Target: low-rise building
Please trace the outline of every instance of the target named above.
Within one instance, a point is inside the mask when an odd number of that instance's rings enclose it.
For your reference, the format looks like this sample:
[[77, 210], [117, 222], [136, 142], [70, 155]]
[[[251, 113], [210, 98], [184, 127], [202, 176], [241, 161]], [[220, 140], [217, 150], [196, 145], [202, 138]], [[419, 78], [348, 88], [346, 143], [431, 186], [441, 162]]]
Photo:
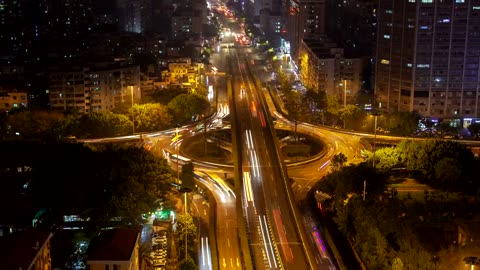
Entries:
[[139, 255], [140, 235], [140, 231], [135, 229], [121, 228], [114, 228], [116, 229], [105, 230], [100, 233], [99, 236], [92, 241], [87, 252], [87, 265], [90, 270], [103, 270], [107, 269], [124, 270], [139, 270]]
[[50, 241], [52, 234], [48, 232], [44, 232], [36, 229], [31, 229], [19, 232], [0, 239], [0, 269], [17, 269], [28, 270], [47, 269], [51, 269], [51, 248]]
[[0, 91], [0, 111], [7, 111], [7, 112], [13, 109], [17, 109], [24, 108], [28, 107], [28, 100], [26, 91], [18, 91], [15, 89], [11, 90], [8, 90]]

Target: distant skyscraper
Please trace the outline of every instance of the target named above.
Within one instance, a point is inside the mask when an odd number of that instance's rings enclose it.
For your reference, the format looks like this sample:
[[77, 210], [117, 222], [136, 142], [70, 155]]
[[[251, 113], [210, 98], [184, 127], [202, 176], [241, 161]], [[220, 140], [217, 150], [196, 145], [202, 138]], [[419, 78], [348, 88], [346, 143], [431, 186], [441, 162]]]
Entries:
[[378, 28], [376, 58], [375, 87], [375, 94], [377, 98], [377, 106], [386, 111], [416, 111], [427, 117], [449, 119], [460, 125], [467, 126], [475, 118], [480, 118], [480, 0], [380, 0], [378, 11]]
[[128, 32], [142, 33], [147, 30], [151, 28], [150, 24], [152, 19], [152, 0], [117, 0], [117, 10], [119, 18], [119, 22], [121, 25], [121, 29]]

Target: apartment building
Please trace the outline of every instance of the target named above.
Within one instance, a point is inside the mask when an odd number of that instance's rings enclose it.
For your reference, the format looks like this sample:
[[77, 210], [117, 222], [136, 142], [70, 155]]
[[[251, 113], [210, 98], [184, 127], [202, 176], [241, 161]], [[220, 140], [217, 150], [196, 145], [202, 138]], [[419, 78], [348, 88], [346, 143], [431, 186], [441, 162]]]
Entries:
[[62, 70], [50, 71], [49, 76], [49, 95], [51, 108], [66, 111], [72, 111], [80, 113], [85, 113], [93, 111], [111, 111], [122, 104], [136, 102], [140, 100], [141, 94], [140, 71], [138, 66], [113, 67], [105, 66], [104, 67], [78, 68], [75, 70]]
[[28, 100], [26, 91], [18, 91], [15, 89], [11, 90], [0, 90], [0, 111], [7, 112], [13, 109], [17, 109], [24, 108], [28, 107]]
[[386, 112], [405, 111], [416, 111], [425, 117], [443, 119], [454, 123], [458, 126], [467, 126], [480, 115], [480, 0], [380, 0], [377, 15], [378, 24], [375, 79], [375, 93], [377, 101], [376, 107]]
[[326, 38], [318, 40], [307, 39], [301, 42], [299, 50], [299, 66], [302, 83], [308, 88], [314, 89], [316, 91], [324, 91], [329, 95], [338, 97], [339, 101], [345, 104], [353, 104], [355, 98], [361, 88], [361, 75], [363, 67], [365, 61], [360, 58], [349, 58], [345, 57], [343, 48], [340, 48]]

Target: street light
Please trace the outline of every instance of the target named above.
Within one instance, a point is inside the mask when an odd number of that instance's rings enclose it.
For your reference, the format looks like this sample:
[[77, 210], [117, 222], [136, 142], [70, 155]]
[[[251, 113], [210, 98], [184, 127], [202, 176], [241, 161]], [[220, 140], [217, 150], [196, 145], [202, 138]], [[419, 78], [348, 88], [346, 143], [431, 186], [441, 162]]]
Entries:
[[132, 115], [132, 124], [133, 122], [132, 129], [132, 134], [135, 134], [135, 114], [133, 109], [134, 101], [134, 87], [133, 85], [129, 85], [131, 95], [131, 99]]
[[374, 112], [372, 115], [374, 116], [374, 137], [373, 154], [373, 167], [375, 170], [375, 160], [376, 144], [377, 127], [377, 118], [380, 114], [378, 112]]

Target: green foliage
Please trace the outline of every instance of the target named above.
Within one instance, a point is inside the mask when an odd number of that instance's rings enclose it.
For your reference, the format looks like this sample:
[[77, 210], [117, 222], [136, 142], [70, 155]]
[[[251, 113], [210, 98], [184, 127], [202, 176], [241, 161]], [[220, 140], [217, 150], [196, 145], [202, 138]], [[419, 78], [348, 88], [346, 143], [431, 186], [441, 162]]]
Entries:
[[166, 105], [172, 100], [176, 97], [182, 94], [188, 94], [188, 90], [187, 89], [183, 89], [179, 87], [175, 86], [170, 86], [166, 88], [159, 88], [155, 89], [152, 95], [152, 102], [159, 103], [165, 105]]
[[403, 270], [404, 265], [401, 259], [397, 257], [393, 259], [392, 264], [392, 270]]
[[418, 128], [418, 125], [420, 117], [417, 112], [396, 112], [386, 116], [388, 120], [386, 124], [387, 129], [391, 131], [392, 135], [409, 136], [416, 132]]
[[447, 157], [445, 157], [438, 162], [435, 166], [435, 176], [437, 181], [441, 182], [443, 186], [453, 186], [457, 181], [461, 180], [460, 178], [462, 175], [462, 164], [455, 159]]
[[92, 112], [81, 116], [78, 122], [78, 136], [82, 138], [92, 138], [109, 137], [125, 135], [132, 133], [132, 123], [128, 117], [124, 115], [120, 114], [116, 114], [111, 112]]
[[197, 270], [198, 268], [194, 261], [191, 257], [187, 257], [187, 258], [181, 261], [180, 264], [180, 270]]
[[180, 175], [180, 179], [182, 182], [181, 186], [181, 190], [184, 192], [190, 192], [195, 188], [194, 177], [194, 166], [192, 162], [189, 162], [183, 165], [182, 166], [182, 170]]
[[[159, 199], [165, 200], [165, 195], [171, 182], [171, 175], [170, 168], [166, 160], [156, 158], [148, 152], [138, 148], [132, 148], [120, 149], [109, 147], [100, 152], [95, 152], [80, 144], [19, 144], [11, 147], [2, 147], [3, 151], [12, 159], [11, 163], [2, 163], [2, 171], [6, 168], [14, 168], [20, 164], [31, 168], [30, 181], [28, 192], [36, 206], [51, 209], [49, 223], [59, 224], [64, 214], [76, 214], [91, 220], [85, 226], [91, 229], [102, 228], [112, 223], [111, 218], [118, 218], [116, 225], [137, 225], [142, 223], [141, 215], [153, 211], [157, 206], [155, 202]], [[16, 151], [21, 151], [22, 155], [12, 155]]]
[[343, 153], [339, 153], [334, 155], [331, 161], [331, 165], [333, 170], [337, 170], [343, 167], [346, 162], [347, 162], [347, 158]]
[[136, 132], [140, 132], [155, 131], [162, 130], [168, 128], [171, 124], [172, 119], [170, 115], [166, 106], [160, 104], [152, 103], [147, 103], [145, 104], [135, 104], [129, 111], [129, 119], [135, 119], [135, 128]]
[[346, 107], [339, 110], [339, 112], [341, 120], [345, 121], [345, 128], [354, 129], [360, 129], [364, 124], [367, 115], [365, 111], [359, 107], [355, 105], [347, 105]]
[[200, 95], [196, 94], [180, 94], [168, 103], [168, 107], [172, 114], [174, 119], [173, 122], [182, 124], [190, 122], [194, 116], [205, 114], [207, 113], [210, 107], [208, 100], [204, 97]]
[[386, 186], [387, 175], [377, 171], [364, 163], [356, 165], [354, 163], [342, 168], [341, 170], [335, 171], [324, 177], [324, 178], [321, 184], [321, 189], [326, 191], [326, 192], [335, 194], [335, 202], [336, 206], [342, 206], [349, 194], [355, 194], [360, 195], [363, 193], [364, 181], [367, 181], [366, 190], [368, 195], [367, 198], [375, 199], [378, 195], [382, 195]]
[[325, 91], [316, 91], [311, 89], [307, 89], [307, 90], [304, 97], [307, 103], [308, 103], [311, 110], [323, 110], [327, 105], [327, 96]]
[[394, 147], [385, 147], [387, 148], [382, 148], [376, 151], [375, 154], [376, 164], [376, 168], [386, 172], [390, 171], [393, 168], [399, 166], [403, 162], [400, 151], [399, 151]]
[[185, 250], [185, 234], [187, 237], [188, 252], [192, 257], [194, 254], [195, 246], [197, 239], [197, 228], [193, 221], [192, 215], [187, 214], [179, 214], [177, 217], [177, 228], [175, 232], [175, 239], [177, 242], [178, 251], [181, 258], [185, 258], [185, 252], [181, 252]]
[[56, 134], [59, 130], [65, 118], [63, 114], [58, 112], [42, 111], [35, 111], [23, 110], [16, 113], [10, 114], [8, 117], [8, 123], [10, 126], [10, 135], [13, 136], [18, 132], [22, 138], [31, 139], [38, 139], [42, 140], [49, 139], [57, 139]]
[[297, 131], [298, 123], [306, 121], [310, 115], [309, 111], [308, 110], [308, 105], [299, 93], [295, 91], [290, 91], [285, 95], [286, 97], [286, 102], [285, 106], [287, 109], [289, 118], [295, 123], [295, 127], [294, 130], [295, 134], [295, 138], [297, 138]]
[[453, 136], [458, 135], [458, 129], [450, 124], [449, 122], [443, 121], [444, 122], [440, 122], [437, 126], [437, 130], [440, 134], [445, 135], [451, 135]]
[[472, 124], [468, 126], [468, 129], [471, 134], [471, 136], [475, 137], [477, 140], [480, 135], [480, 123], [472, 123]]

